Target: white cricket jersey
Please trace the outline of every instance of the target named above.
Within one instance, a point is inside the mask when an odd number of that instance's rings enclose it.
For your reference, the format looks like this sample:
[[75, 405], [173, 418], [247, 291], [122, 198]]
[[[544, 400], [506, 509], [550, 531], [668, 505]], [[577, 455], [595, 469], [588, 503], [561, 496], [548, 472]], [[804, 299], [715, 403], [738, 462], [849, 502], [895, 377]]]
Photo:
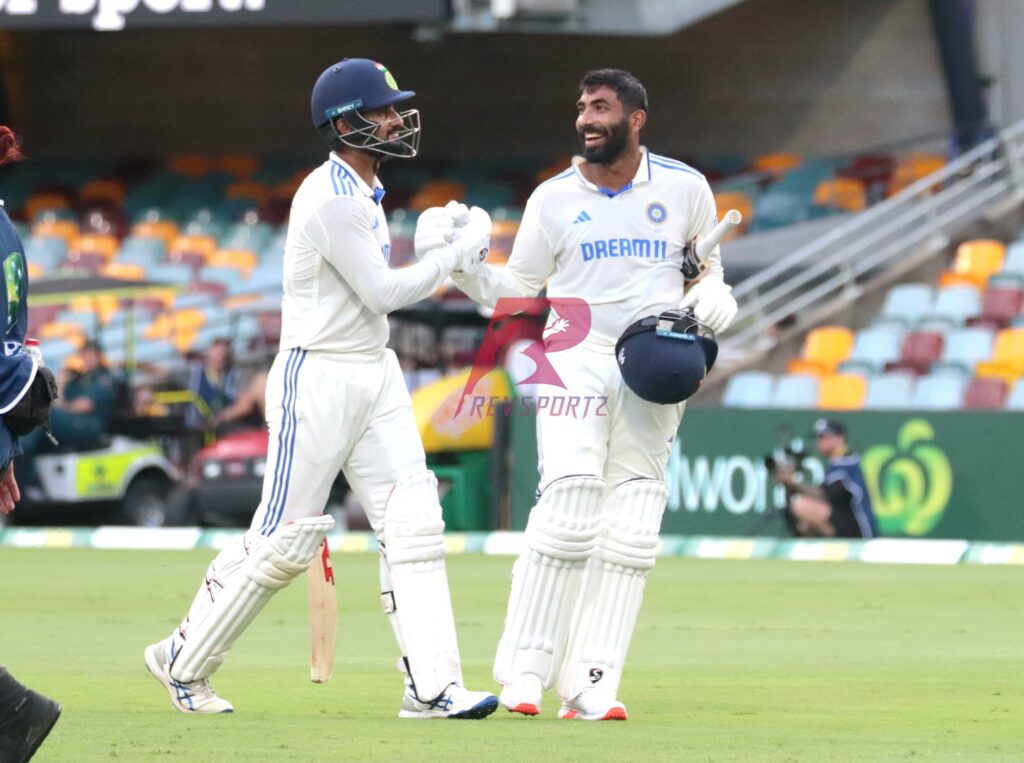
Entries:
[[[617, 193], [597, 186], [585, 179], [578, 166], [586, 160], [576, 156], [571, 167], [541, 184], [529, 198], [508, 264], [503, 267], [487, 266], [471, 276], [452, 274], [459, 286], [474, 300], [493, 307], [499, 298], [536, 296], [547, 282], [547, 297], [576, 297], [590, 304], [592, 322], [588, 342], [613, 346], [625, 328], [642, 317], [677, 307], [683, 295], [682, 251], [687, 242], [707, 234], [717, 222], [713, 194], [702, 174], [682, 162], [654, 154], [641, 147], [641, 160], [635, 178]], [[709, 256], [708, 271], [722, 273], [718, 248]]]
[[429, 296], [448, 275], [440, 260], [428, 258], [401, 270], [389, 269], [390, 241], [386, 218], [380, 203], [385, 191], [376, 177], [371, 189], [346, 162], [334, 154], [304, 180], [293, 199], [285, 247], [282, 308], [281, 351], [293, 348], [337, 353], [382, 351], [390, 337], [386, 313]]

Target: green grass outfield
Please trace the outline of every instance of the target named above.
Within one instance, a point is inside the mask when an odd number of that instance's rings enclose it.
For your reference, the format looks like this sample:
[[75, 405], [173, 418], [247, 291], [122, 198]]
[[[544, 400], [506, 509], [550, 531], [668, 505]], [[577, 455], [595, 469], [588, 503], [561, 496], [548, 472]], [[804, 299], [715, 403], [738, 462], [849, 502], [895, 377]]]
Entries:
[[[402, 689], [390, 630], [378, 607], [376, 558], [368, 553], [335, 555], [340, 600], [337, 662], [333, 682], [317, 686], [308, 681], [305, 581], [276, 597], [238, 644], [214, 684], [237, 708], [233, 715], [190, 718], [173, 710], [164, 691], [143, 669], [142, 647], [166, 634], [183, 614], [212, 553], [24, 549], [0, 548], [0, 659], [20, 680], [61, 701], [65, 713], [36, 759], [40, 761], [180, 760], [187, 761], [326, 761], [330, 760], [449, 761], [737, 761], [1024, 760], [1024, 568], [975, 566], [921, 567], [836, 563], [661, 559], [653, 574], [621, 691], [630, 713], [629, 722], [592, 724], [556, 719], [557, 699], [548, 695], [540, 718], [514, 717], [502, 709], [485, 721], [399, 721], [396, 717]], [[451, 558], [449, 567], [467, 682], [474, 688], [491, 688], [490, 667], [506, 600], [510, 558], [464, 555]]]

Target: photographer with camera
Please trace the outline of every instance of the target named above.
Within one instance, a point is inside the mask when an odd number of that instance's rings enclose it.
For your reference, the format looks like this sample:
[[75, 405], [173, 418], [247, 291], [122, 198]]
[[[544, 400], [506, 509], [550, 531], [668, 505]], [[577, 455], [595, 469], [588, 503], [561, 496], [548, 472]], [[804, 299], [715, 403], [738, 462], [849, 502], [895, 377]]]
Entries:
[[821, 485], [805, 484], [796, 480], [801, 458], [772, 459], [769, 464], [774, 479], [786, 489], [787, 505], [786, 509], [787, 519], [795, 535], [809, 537], [871, 538], [879, 536], [870, 497], [861, 468], [859, 455], [850, 453], [845, 426], [835, 420], [819, 419], [814, 423], [813, 434], [817, 451], [826, 461], [824, 478]]

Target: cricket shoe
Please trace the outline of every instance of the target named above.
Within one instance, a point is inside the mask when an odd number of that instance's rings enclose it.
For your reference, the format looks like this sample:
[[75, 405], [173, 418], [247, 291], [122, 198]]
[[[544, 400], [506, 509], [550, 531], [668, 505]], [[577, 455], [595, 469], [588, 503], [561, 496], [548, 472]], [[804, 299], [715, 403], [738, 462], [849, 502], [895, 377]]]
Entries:
[[16, 763], [28, 762], [55, 725], [61, 713], [60, 704], [21, 685], [4, 669], [0, 667], [0, 761]]
[[501, 704], [511, 712], [529, 716], [535, 716], [540, 714], [543, 686], [539, 677], [531, 672], [514, 677], [511, 683], [505, 685], [501, 691], [499, 700]]
[[146, 647], [144, 654], [146, 667], [152, 675], [167, 691], [175, 708], [186, 713], [233, 713], [233, 706], [226, 700], [217, 696], [210, 685], [209, 679], [205, 678], [186, 683], [173, 679], [170, 674], [167, 656], [168, 647], [173, 648], [173, 644], [168, 644], [171, 638]]
[[627, 720], [627, 714], [625, 705], [615, 699], [614, 695], [609, 692], [600, 689], [592, 688], [583, 691], [571, 700], [564, 702], [558, 713], [559, 718], [595, 721], [604, 720]]
[[471, 691], [453, 683], [448, 686], [443, 693], [430, 702], [420, 702], [412, 692], [411, 688], [407, 687], [398, 717], [408, 719], [431, 718], [482, 719], [494, 712], [498, 705], [498, 699], [492, 693]]

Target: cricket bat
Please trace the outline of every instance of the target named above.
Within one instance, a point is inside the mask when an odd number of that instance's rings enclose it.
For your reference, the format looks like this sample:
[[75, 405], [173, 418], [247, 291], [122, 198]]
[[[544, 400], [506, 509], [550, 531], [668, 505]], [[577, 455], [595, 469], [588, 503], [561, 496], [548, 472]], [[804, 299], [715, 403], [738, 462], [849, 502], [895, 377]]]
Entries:
[[738, 210], [733, 209], [728, 211], [714, 228], [694, 244], [690, 243], [685, 246], [683, 252], [683, 271], [687, 287], [702, 277], [707, 267], [707, 257], [714, 248], [719, 245], [728, 233], [743, 220], [742, 215]]
[[337, 605], [336, 589], [327, 538], [322, 541], [321, 552], [307, 570], [311, 634], [311, 661], [310, 676], [313, 683], [322, 683], [332, 678], [336, 635]]

